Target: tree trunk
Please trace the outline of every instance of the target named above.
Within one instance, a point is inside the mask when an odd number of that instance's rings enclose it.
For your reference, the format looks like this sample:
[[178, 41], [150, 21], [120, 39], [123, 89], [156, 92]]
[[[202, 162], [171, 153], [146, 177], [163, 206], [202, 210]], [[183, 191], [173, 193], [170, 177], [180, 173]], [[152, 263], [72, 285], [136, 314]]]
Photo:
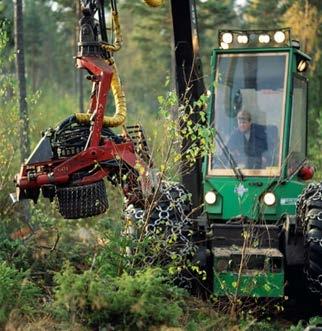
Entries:
[[[83, 85], [83, 81], [84, 77], [82, 68], [78, 70], [77, 80], [78, 80], [76, 83], [78, 87], [79, 107], [79, 112], [83, 113], [84, 111], [84, 103], [83, 98], [84, 100], [84, 94], [83, 89], [84, 91]], [[76, 23], [76, 27], [75, 32], [76, 30], [75, 41], [75, 45], [76, 53], [78, 50], [78, 43], [80, 30], [79, 25], [79, 21], [81, 14], [81, 10], [80, 1], [76, 0], [76, 16], [77, 18]]]
[[[23, 163], [30, 153], [29, 128], [29, 124], [27, 103], [26, 96], [27, 96], [26, 89], [25, 69], [24, 50], [23, 22], [22, 0], [14, 0], [14, 24], [15, 40], [16, 62], [16, 69], [18, 84], [18, 98], [19, 102], [20, 124], [20, 150], [21, 162]], [[22, 217], [24, 221], [28, 222], [30, 214], [29, 211], [29, 205], [27, 202], [23, 204], [22, 213]]]

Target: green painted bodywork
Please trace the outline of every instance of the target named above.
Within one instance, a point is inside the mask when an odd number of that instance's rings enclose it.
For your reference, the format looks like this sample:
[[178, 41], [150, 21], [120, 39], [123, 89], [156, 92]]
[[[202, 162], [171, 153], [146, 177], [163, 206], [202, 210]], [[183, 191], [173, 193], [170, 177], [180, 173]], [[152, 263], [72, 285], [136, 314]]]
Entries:
[[214, 293], [218, 296], [226, 296], [233, 295], [251, 297], [282, 297], [284, 288], [284, 272], [268, 273], [270, 272], [265, 272], [243, 273], [239, 279], [237, 273], [226, 271], [228, 272], [222, 272], [219, 274], [215, 273], [214, 280]]
[[[298, 178], [297, 173], [287, 176], [287, 156], [289, 152], [289, 146], [292, 112], [292, 91], [293, 77], [297, 72], [297, 64], [300, 59], [311, 60], [308, 56], [296, 48], [290, 47], [277, 48], [229, 49], [231, 50], [214, 49], [211, 61], [212, 74], [211, 81], [215, 82], [216, 59], [218, 54], [261, 53], [261, 52], [288, 53], [288, 61], [285, 106], [284, 113], [284, 126], [283, 130], [281, 171], [279, 177], [245, 177], [242, 181], [234, 176], [212, 176], [208, 174], [209, 157], [204, 159], [203, 166], [203, 180], [204, 194], [210, 191], [216, 192], [217, 199], [214, 205], [205, 204], [204, 208], [210, 225], [214, 223], [224, 223], [232, 219], [242, 216], [256, 223], [263, 222], [274, 224], [281, 220], [283, 216], [296, 214], [296, 201], [303, 190], [308, 183]], [[284, 295], [284, 271], [259, 270], [250, 272], [242, 272], [239, 279], [237, 271], [223, 270], [217, 270], [214, 260], [214, 294], [218, 296], [236, 294], [240, 296], [259, 297], [280, 297]], [[276, 197], [276, 203], [270, 207], [265, 206], [262, 200], [263, 194], [269, 191], [274, 193]], [[209, 102], [208, 115], [209, 125], [213, 119], [212, 108], [216, 83], [211, 83], [211, 96]], [[298, 137], [303, 140], [307, 137]]]
[[[282, 48], [273, 48], [233, 49], [229, 50], [215, 49], [211, 58], [212, 75], [211, 80], [215, 81], [215, 76], [216, 58], [218, 54], [261, 53], [272, 52], [276, 53], [281, 52], [289, 54], [289, 58], [287, 72], [284, 130], [282, 145], [282, 162], [281, 173], [279, 177], [247, 177], [242, 181], [237, 180], [236, 176], [209, 176], [208, 171], [209, 157], [205, 158], [203, 164], [203, 177], [204, 195], [210, 190], [214, 190], [219, 193], [219, 197], [215, 205], [205, 205], [205, 210], [210, 220], [219, 221], [226, 221], [234, 217], [242, 215], [250, 218], [256, 220], [260, 217], [272, 223], [278, 220], [285, 214], [295, 214], [295, 204], [294, 202], [307, 184], [307, 182], [301, 181], [296, 175], [289, 178], [287, 176], [286, 160], [289, 153], [289, 141], [291, 121], [292, 97], [292, 85], [293, 73], [296, 73], [296, 65], [298, 57], [309, 59], [309, 57], [295, 48], [291, 47], [286, 47]], [[260, 199], [262, 195], [268, 188], [276, 194], [277, 202], [273, 207], [268, 208], [264, 208]], [[214, 95], [215, 84], [211, 84], [211, 96], [209, 102], [208, 115], [209, 125], [212, 118], [212, 107]], [[247, 191], [242, 197], [238, 197], [235, 191], [237, 186], [241, 183]], [[306, 137], [300, 137], [300, 139], [306, 139]]]
[[[296, 201], [306, 184], [305, 182], [297, 180], [286, 181], [280, 184], [276, 179], [264, 177], [247, 177], [244, 181], [239, 181], [234, 177], [211, 177], [209, 176], [205, 178], [204, 185], [205, 193], [214, 189], [217, 193], [217, 200], [215, 204], [211, 205], [206, 204], [205, 208], [210, 222], [214, 221], [219, 222], [223, 222], [229, 219], [235, 218], [241, 215], [253, 220], [264, 221], [268, 223], [276, 223], [284, 214], [293, 215], [296, 211]], [[261, 197], [266, 191], [270, 187], [269, 191], [274, 193], [276, 197], [276, 203], [270, 207], [265, 206], [262, 201]], [[244, 194], [238, 194], [238, 189], [242, 184]]]

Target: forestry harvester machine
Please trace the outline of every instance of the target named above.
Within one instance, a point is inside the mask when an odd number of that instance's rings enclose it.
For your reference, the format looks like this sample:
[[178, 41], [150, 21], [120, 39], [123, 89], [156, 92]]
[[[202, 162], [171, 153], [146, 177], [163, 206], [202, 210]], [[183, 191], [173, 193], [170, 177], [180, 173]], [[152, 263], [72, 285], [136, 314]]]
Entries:
[[[186, 188], [192, 195], [192, 207], [202, 206], [189, 222], [198, 246], [197, 258], [208, 274], [207, 286], [216, 296], [235, 295], [252, 297], [282, 297], [285, 292], [285, 284], [293, 278], [303, 279], [306, 289], [319, 297], [322, 293], [322, 184], [308, 183], [313, 175], [313, 169], [307, 162], [307, 68], [311, 58], [301, 51], [299, 43], [291, 38], [289, 29], [252, 31], [236, 30], [219, 31], [218, 38], [219, 48], [214, 49], [211, 60], [211, 84], [208, 106], [208, 122], [215, 132], [216, 153], [196, 162], [190, 173], [182, 176], [183, 185], [160, 183], [154, 171], [147, 144], [141, 126], [126, 127], [123, 134], [114, 134], [110, 127], [122, 126], [126, 115], [125, 99], [112, 54], [120, 48], [122, 40], [115, 1], [110, 0], [116, 36], [112, 44], [107, 41], [103, 0], [83, 0], [78, 54], [76, 59], [78, 68], [87, 70], [92, 87], [88, 112], [72, 115], [55, 128], [47, 130], [16, 178], [17, 198], [37, 200], [41, 190], [44, 198], [57, 199], [60, 213], [66, 218], [81, 218], [102, 214], [108, 207], [104, 178], [122, 187], [128, 206], [133, 205], [135, 217], [146, 208], [146, 202], [157, 194], [161, 195], [161, 203], [153, 208], [150, 225], [156, 223], [157, 218], [170, 220], [173, 227], [191, 211], [190, 203], [179, 197], [186, 196]], [[205, 92], [199, 55], [195, 0], [171, 0], [175, 49], [176, 78], [178, 97], [184, 95], [193, 103]], [[113, 92], [116, 108], [114, 116], [108, 117], [104, 115], [108, 91]], [[248, 122], [251, 131], [243, 136], [238, 122]], [[156, 6], [163, 1], [145, 0], [148, 5]]]

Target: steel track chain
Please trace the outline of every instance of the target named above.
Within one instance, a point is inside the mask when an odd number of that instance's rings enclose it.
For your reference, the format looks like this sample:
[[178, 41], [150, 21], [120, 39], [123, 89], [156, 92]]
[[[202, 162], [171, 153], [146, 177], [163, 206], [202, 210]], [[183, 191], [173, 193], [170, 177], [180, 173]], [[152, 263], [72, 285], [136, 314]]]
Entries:
[[[322, 253], [322, 238], [316, 236], [318, 232], [314, 230], [320, 230], [322, 236], [322, 183], [310, 183], [300, 196], [297, 202], [297, 216], [299, 220], [301, 220], [304, 233], [304, 242], [306, 262], [305, 265], [304, 272], [307, 282], [309, 291], [313, 294], [322, 295], [322, 274], [313, 275], [310, 269], [310, 263], [309, 256], [312, 245], [318, 245], [321, 249], [321, 255]], [[321, 262], [321, 269], [322, 267], [322, 260]]]
[[[149, 215], [147, 210], [131, 205], [127, 206], [124, 212], [125, 219], [130, 220], [134, 226], [126, 233], [137, 237], [137, 231], [144, 231], [145, 238], [158, 245], [158, 250], [149, 250], [149, 255], [145, 257], [145, 262], [149, 264], [156, 262], [163, 264], [167, 264], [175, 258], [178, 265], [183, 266], [188, 262], [189, 258], [195, 254], [197, 247], [193, 242], [192, 237], [192, 222], [189, 216], [191, 209], [191, 201], [190, 196], [186, 190], [181, 184], [169, 182], [163, 182], [160, 189], [160, 196], [156, 205]], [[188, 287], [192, 278], [185, 273], [178, 273], [176, 276], [177, 283], [181, 286]]]

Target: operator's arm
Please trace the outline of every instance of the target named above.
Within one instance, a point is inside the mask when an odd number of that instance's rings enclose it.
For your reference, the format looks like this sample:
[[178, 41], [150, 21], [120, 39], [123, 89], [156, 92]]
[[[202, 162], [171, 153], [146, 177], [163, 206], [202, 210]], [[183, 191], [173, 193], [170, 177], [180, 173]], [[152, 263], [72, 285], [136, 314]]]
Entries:
[[254, 125], [255, 141], [257, 152], [258, 154], [262, 154], [263, 152], [267, 151], [268, 147], [267, 140], [267, 135], [265, 126], [257, 124], [252, 124]]
[[244, 138], [243, 134], [237, 129], [234, 129], [228, 141], [227, 146], [229, 150], [229, 151], [235, 160], [237, 164], [241, 168], [245, 166], [246, 159], [245, 161], [246, 156], [245, 153]]
[[236, 129], [234, 129], [234, 130], [229, 138], [227, 145], [231, 153], [236, 153], [237, 151], [241, 149], [242, 145], [242, 140], [243, 138], [239, 131]]

